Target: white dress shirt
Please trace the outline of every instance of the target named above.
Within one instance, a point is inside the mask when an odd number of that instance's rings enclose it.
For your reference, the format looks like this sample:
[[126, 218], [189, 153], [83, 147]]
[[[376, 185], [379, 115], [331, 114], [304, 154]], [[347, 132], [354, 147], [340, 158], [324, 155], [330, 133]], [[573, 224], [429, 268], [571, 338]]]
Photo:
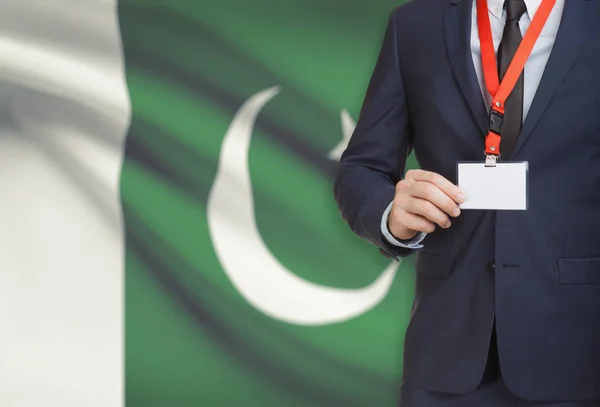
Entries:
[[[536, 92], [546, 65], [553, 47], [562, 16], [566, 0], [557, 0], [555, 5], [525, 65], [524, 74], [523, 120], [526, 117]], [[481, 59], [481, 53], [477, 21], [477, 15], [476, 0], [473, 0], [472, 13], [470, 46], [474, 66], [485, 103], [489, 110], [492, 99], [486, 88]], [[504, 0], [487, 0], [494, 45], [496, 52], [501, 41], [506, 19], [506, 12], [504, 8]], [[406, 248], [418, 249], [423, 247], [420, 243], [425, 237], [426, 233], [418, 233], [411, 241], [402, 242], [394, 238], [387, 226], [387, 218], [392, 206], [391, 202], [383, 214], [381, 225], [381, 230], [386, 239], [393, 245]], [[519, 24], [522, 35], [526, 32], [540, 5], [543, 0], [524, 0], [527, 11], [520, 19]]]

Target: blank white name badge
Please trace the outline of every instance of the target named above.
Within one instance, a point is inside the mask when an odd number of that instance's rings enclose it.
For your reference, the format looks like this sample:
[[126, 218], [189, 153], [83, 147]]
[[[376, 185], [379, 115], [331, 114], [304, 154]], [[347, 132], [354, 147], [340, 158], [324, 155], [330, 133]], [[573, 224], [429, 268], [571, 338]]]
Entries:
[[528, 203], [528, 162], [514, 162], [498, 163], [494, 166], [487, 166], [483, 163], [458, 163], [458, 186], [465, 194], [466, 200], [459, 208], [464, 209], [503, 210], [526, 210]]

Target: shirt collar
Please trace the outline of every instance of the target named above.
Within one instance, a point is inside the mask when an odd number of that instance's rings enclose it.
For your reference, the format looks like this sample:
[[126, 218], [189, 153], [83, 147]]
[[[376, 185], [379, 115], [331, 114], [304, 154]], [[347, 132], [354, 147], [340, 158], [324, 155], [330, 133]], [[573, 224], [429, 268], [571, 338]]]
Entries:
[[[496, 18], [501, 19], [502, 17], [504, 2], [504, 0], [487, 0], [488, 8], [489, 10]], [[541, 4], [542, 0], [524, 0], [530, 20], [534, 17], [536, 12]]]

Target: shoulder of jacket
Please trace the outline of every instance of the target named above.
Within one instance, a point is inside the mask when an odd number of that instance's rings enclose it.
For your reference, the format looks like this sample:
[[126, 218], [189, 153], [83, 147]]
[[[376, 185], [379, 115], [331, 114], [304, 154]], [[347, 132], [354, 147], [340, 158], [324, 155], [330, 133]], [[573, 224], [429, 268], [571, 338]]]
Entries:
[[403, 4], [393, 9], [392, 15], [396, 18], [411, 18], [417, 15], [422, 14], [426, 15], [436, 8], [443, 7], [449, 0], [409, 0]]

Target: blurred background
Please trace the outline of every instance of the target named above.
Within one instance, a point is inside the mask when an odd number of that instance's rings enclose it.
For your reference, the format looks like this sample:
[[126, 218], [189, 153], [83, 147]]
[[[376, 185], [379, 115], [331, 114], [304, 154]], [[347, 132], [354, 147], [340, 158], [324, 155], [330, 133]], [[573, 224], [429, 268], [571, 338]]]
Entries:
[[403, 1], [325, 0], [221, 0], [216, 2], [181, 0], [0, 0], [0, 378], [2, 407], [220, 407], [395, 406], [401, 377], [402, 343], [413, 297], [413, 259], [393, 264], [368, 243], [353, 235], [340, 216], [331, 193], [339, 157], [352, 133], [391, 10]]

